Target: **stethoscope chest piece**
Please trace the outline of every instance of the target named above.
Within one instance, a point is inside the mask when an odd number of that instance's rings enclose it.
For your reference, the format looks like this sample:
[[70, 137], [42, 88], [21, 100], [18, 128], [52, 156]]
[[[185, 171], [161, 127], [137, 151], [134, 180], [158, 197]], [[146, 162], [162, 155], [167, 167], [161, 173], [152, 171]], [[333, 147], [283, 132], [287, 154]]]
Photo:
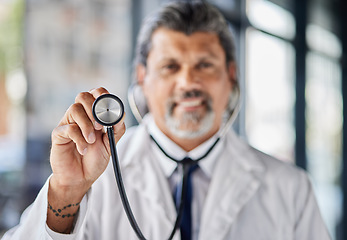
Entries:
[[124, 106], [122, 102], [117, 96], [110, 94], [103, 94], [97, 98], [93, 104], [92, 108], [92, 112], [95, 119], [98, 123], [104, 126], [112, 126], [116, 124], [123, 118], [124, 114]]

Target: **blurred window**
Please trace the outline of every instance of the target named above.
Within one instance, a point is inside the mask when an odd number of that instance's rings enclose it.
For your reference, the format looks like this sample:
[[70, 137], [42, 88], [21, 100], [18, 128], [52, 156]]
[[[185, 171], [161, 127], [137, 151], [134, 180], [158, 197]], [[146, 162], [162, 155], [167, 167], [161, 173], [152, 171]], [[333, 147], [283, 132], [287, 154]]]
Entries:
[[293, 39], [295, 36], [295, 20], [293, 16], [290, 12], [283, 8], [269, 1], [263, 0], [247, 0], [246, 13], [248, 18], [252, 25], [260, 29], [283, 38], [289, 39]]
[[277, 157], [283, 160], [289, 160], [294, 162], [294, 149], [295, 139], [294, 116], [295, 93], [294, 72], [294, 50], [291, 44], [287, 42], [263, 33], [253, 29], [249, 28], [246, 35], [246, 126], [246, 134], [250, 143], [257, 148], [267, 153]]
[[342, 166], [342, 136], [343, 118], [342, 114], [341, 69], [339, 58], [341, 55], [341, 45], [337, 37], [332, 33], [317, 26], [310, 25], [307, 30], [307, 35], [308, 45], [311, 50], [307, 55], [306, 100], [306, 149], [308, 168], [312, 176], [315, 180], [315, 190], [322, 213], [330, 232], [334, 238], [335, 229], [340, 217], [342, 210], [342, 193], [339, 185], [340, 173]]

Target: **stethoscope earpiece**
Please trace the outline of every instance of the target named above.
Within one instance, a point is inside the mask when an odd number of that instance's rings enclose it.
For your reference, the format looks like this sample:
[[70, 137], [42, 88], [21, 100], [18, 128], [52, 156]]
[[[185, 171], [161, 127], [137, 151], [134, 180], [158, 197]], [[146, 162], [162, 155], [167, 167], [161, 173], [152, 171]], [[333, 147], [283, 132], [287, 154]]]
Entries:
[[120, 99], [116, 96], [112, 94], [103, 94], [97, 98], [93, 104], [92, 108], [92, 112], [95, 119], [98, 123], [104, 126], [112, 126], [118, 123], [123, 118], [124, 114], [124, 105]]

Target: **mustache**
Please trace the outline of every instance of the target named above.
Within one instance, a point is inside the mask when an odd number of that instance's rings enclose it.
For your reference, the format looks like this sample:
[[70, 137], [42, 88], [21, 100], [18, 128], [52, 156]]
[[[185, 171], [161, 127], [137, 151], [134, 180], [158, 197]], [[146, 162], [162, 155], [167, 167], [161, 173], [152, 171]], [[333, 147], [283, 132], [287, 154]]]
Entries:
[[180, 99], [185, 99], [197, 97], [204, 97], [206, 94], [199, 90], [190, 90], [192, 91], [187, 91], [182, 93]]

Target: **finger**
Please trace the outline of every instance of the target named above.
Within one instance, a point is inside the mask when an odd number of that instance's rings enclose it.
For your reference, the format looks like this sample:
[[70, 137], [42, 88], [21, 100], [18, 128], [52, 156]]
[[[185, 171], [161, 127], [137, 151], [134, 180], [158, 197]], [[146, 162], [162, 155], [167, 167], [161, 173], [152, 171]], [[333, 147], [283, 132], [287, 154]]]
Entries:
[[126, 129], [124, 122], [119, 125], [117, 124], [116, 130], [114, 132], [115, 142], [117, 143], [124, 134]]
[[74, 123], [76, 123], [80, 129], [80, 130], [86, 141], [87, 142], [91, 144], [95, 142], [96, 138], [94, 126], [85, 109], [82, 104], [78, 103], [74, 103], [69, 109], [67, 115], [68, 120], [67, 121], [69, 124]]
[[101, 95], [110, 93], [108, 91], [108, 90], [102, 87], [100, 87], [98, 88], [92, 89], [90, 92], [93, 96], [95, 99]]
[[[102, 87], [98, 87], [100, 88], [91, 89], [89, 92], [94, 98], [95, 99], [104, 94], [108, 94], [109, 93], [108, 90]], [[102, 129], [103, 127], [102, 125], [95, 121], [95, 128], [98, 130]]]
[[75, 102], [78, 103], [82, 104], [86, 113], [90, 120], [92, 122], [95, 129], [96, 130], [101, 130], [102, 128], [102, 126], [95, 121], [92, 111], [92, 106], [95, 100], [94, 96], [89, 92], [80, 92], [76, 97]]
[[81, 155], [85, 155], [87, 151], [88, 145], [78, 125], [76, 124], [70, 124], [66, 125], [63, 125], [58, 127], [53, 130], [52, 135], [52, 143], [56, 145], [63, 145], [71, 143], [71, 141], [75, 143], [77, 150]]
[[117, 143], [118, 141], [121, 137], [122, 137], [125, 132], [126, 127], [125, 126], [124, 119], [125, 121], [125, 112], [121, 120], [117, 124], [113, 126], [115, 135], [115, 139]]

